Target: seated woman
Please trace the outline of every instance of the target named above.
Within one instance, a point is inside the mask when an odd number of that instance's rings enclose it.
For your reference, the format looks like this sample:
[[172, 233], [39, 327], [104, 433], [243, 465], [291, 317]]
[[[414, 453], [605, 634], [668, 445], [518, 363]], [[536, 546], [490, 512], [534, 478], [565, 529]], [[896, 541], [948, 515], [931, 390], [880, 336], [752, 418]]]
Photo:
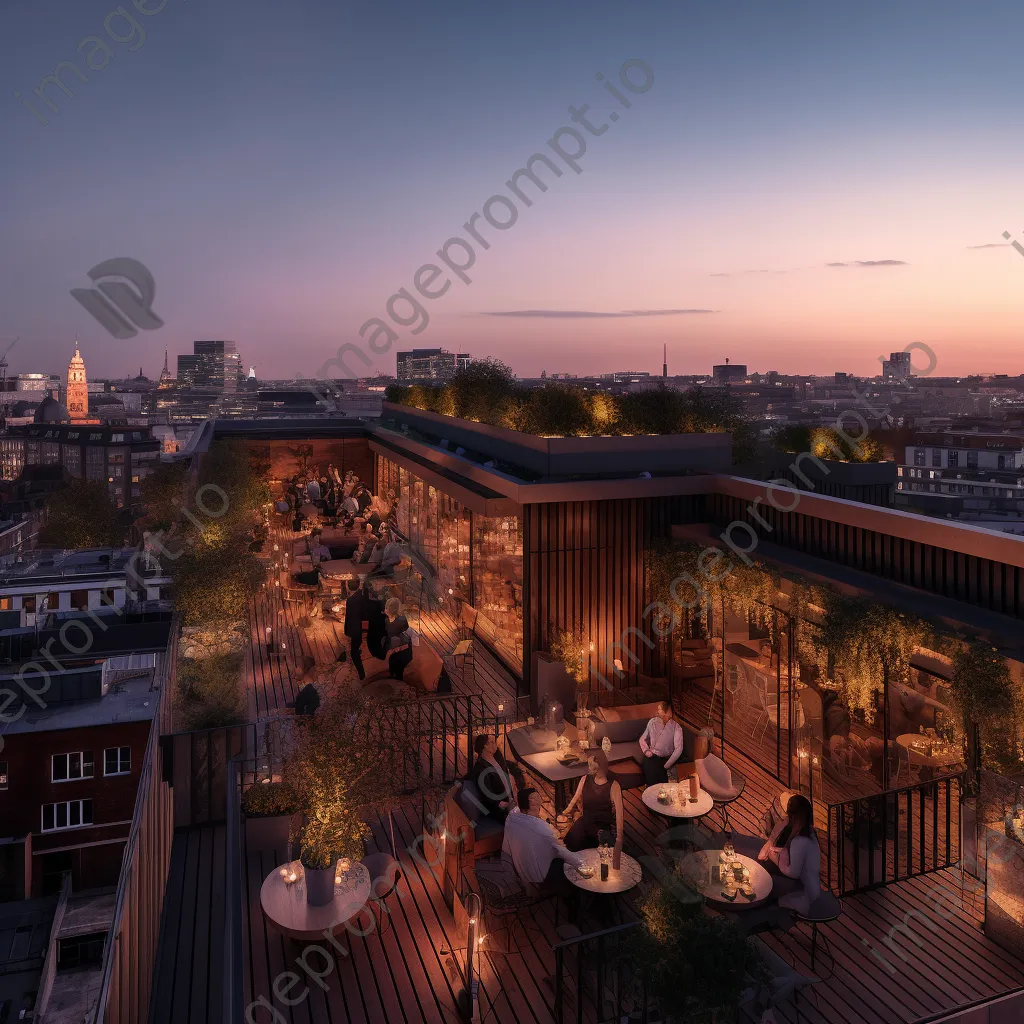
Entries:
[[507, 816], [516, 799], [516, 784], [513, 772], [498, 749], [495, 735], [481, 734], [475, 738], [474, 745], [475, 758], [473, 766], [468, 777], [475, 785], [488, 815], [503, 822]]
[[565, 838], [565, 844], [568, 849], [575, 852], [587, 848], [595, 848], [598, 844], [598, 832], [603, 831], [613, 831], [615, 839], [612, 867], [617, 870], [620, 866], [623, 835], [623, 818], [622, 795], [620, 784], [610, 776], [607, 754], [598, 749], [589, 760], [588, 773], [581, 781], [564, 814], [568, 818], [579, 803], [582, 815], [571, 827]]
[[758, 856], [773, 877], [773, 895], [777, 896], [779, 906], [807, 915], [811, 905], [820, 895], [820, 862], [821, 856], [816, 833], [813, 827], [813, 812], [811, 802], [805, 797], [798, 794], [791, 797], [787, 806], [787, 820], [778, 824]]
[[404, 675], [404, 671], [413, 658], [412, 646], [407, 618], [402, 612], [401, 602], [396, 598], [392, 598], [387, 601], [385, 609], [388, 620], [386, 625], [389, 673], [392, 678], [401, 681]]

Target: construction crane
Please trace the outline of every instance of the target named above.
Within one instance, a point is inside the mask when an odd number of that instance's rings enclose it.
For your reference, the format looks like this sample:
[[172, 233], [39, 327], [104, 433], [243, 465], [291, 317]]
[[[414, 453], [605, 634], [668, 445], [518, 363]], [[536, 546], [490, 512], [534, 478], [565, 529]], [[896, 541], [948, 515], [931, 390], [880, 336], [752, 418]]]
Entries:
[[20, 338], [20, 336], [15, 336], [13, 340], [6, 348], [0, 358], [0, 392], [6, 392], [6, 380], [8, 365], [7, 357]]

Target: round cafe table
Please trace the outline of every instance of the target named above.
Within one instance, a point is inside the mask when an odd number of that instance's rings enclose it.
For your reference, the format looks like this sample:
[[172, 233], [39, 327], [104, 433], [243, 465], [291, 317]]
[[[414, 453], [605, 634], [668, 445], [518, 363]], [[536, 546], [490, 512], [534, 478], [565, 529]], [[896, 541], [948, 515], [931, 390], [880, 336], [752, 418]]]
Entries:
[[754, 897], [749, 899], [739, 892], [733, 901], [722, 896], [723, 883], [712, 881], [711, 871], [713, 866], [719, 863], [719, 850], [693, 852], [680, 862], [680, 872], [684, 878], [690, 880], [704, 896], [706, 903], [716, 909], [741, 911], [763, 906], [771, 896], [773, 887], [772, 875], [754, 858], [737, 854], [733, 859], [742, 863], [750, 871], [750, 882], [754, 890]]
[[960, 762], [962, 758], [959, 750], [954, 746], [946, 752], [930, 755], [913, 744], [922, 742], [927, 743], [932, 742], [918, 733], [899, 734], [896, 738], [896, 743], [907, 750], [909, 763], [933, 770], [948, 768]]
[[334, 935], [364, 908], [371, 895], [371, 881], [367, 867], [356, 862], [335, 886], [333, 901], [323, 906], [315, 907], [307, 904], [305, 882], [298, 861], [282, 867], [295, 870], [301, 875], [295, 883], [288, 884], [277, 867], [269, 874], [262, 885], [260, 897], [264, 916], [276, 930], [291, 938], [302, 941], [311, 941], [322, 937], [327, 929]]
[[620, 867], [618, 871], [609, 866], [609, 878], [602, 882], [600, 875], [600, 857], [598, 849], [585, 849], [579, 853], [585, 860], [585, 867], [593, 867], [593, 875], [589, 877], [581, 876], [568, 861], [564, 862], [564, 872], [567, 879], [576, 887], [595, 894], [612, 894], [624, 892], [634, 887], [640, 882], [642, 874], [641, 866], [635, 859], [624, 853], [621, 854]]
[[[642, 795], [643, 803], [654, 812], [665, 817], [681, 819], [698, 819], [711, 812], [714, 806], [713, 797], [703, 789], [699, 789], [697, 801], [693, 802], [689, 801], [689, 782], [658, 784], [646, 787]], [[667, 792], [670, 800], [665, 805], [658, 801], [658, 796], [663, 790]]]

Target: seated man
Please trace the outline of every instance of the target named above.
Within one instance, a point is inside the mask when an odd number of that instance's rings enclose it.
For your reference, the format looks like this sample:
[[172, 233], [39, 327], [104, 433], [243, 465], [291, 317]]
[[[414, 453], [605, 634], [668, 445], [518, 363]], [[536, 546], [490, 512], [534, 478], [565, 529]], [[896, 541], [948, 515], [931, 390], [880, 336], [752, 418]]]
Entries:
[[517, 804], [520, 813], [509, 814], [504, 826], [503, 851], [509, 856], [517, 874], [522, 881], [537, 888], [544, 895], [563, 895], [568, 903], [570, 922], [577, 916], [579, 898], [578, 891], [565, 876], [563, 861], [579, 867], [586, 859], [579, 854], [569, 851], [560, 839], [554, 827], [542, 817], [540, 795], [535, 788], [525, 788], [518, 791]]
[[389, 531], [384, 530], [370, 557], [370, 562], [374, 567], [374, 575], [391, 575], [402, 560], [402, 545], [396, 541]]
[[669, 701], [661, 701], [658, 705], [657, 715], [650, 720], [640, 740], [640, 745], [644, 755], [642, 767], [647, 786], [662, 784], [668, 780], [668, 771], [678, 762], [683, 750], [683, 731], [674, 718], [674, 709]]

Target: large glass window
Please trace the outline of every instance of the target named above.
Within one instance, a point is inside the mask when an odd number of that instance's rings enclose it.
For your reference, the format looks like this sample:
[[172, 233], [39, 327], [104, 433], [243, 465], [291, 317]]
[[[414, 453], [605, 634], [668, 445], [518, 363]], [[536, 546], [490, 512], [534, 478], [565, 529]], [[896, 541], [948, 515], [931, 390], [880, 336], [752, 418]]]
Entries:
[[522, 646], [523, 624], [522, 607], [523, 545], [522, 522], [517, 516], [488, 517], [473, 515], [473, 550], [472, 554], [473, 600], [477, 611], [476, 632], [491, 644], [518, 671], [522, 671]]

